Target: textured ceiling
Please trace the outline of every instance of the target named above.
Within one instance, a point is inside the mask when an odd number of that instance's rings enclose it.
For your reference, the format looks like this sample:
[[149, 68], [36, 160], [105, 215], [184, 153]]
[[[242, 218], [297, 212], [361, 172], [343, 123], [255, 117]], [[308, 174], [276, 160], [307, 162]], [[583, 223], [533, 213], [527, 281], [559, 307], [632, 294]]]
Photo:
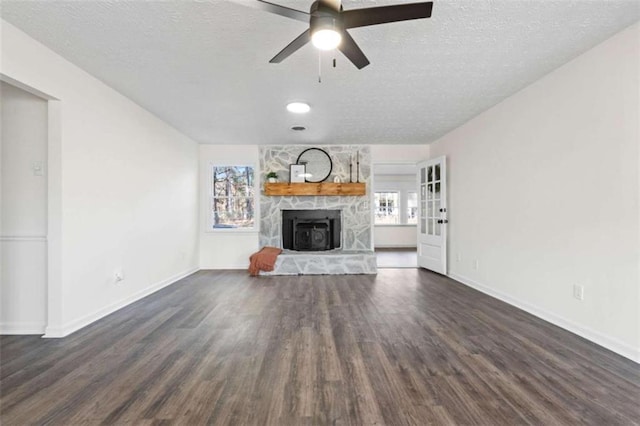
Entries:
[[[307, 28], [305, 24], [252, 8], [250, 0], [168, 1], [1, 1], [3, 18], [201, 143], [233, 144], [340, 143], [429, 143], [590, 48], [640, 19], [640, 1], [475, 0], [435, 1], [432, 18], [349, 30], [372, 64], [359, 71], [337, 52], [337, 68], [330, 67], [334, 53], [322, 54], [322, 83], [318, 83], [319, 53], [309, 44], [280, 64], [268, 64], [270, 58]], [[285, 105], [290, 100], [306, 100], [313, 110], [303, 117], [286, 112]], [[401, 3], [408, 1], [343, 0], [344, 9]], [[271, 0], [277, 3], [307, 11], [311, 1]], [[305, 132], [290, 131], [291, 125], [306, 125]]]

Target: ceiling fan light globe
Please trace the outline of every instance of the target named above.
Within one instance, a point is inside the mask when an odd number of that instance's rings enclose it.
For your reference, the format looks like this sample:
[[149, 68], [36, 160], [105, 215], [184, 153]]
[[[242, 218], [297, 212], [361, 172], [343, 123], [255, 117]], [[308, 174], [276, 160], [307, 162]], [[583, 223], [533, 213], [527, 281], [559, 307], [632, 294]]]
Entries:
[[321, 50], [330, 50], [334, 49], [339, 46], [342, 40], [342, 36], [338, 31], [331, 29], [321, 29], [314, 32], [312, 36], [312, 44], [317, 48]]

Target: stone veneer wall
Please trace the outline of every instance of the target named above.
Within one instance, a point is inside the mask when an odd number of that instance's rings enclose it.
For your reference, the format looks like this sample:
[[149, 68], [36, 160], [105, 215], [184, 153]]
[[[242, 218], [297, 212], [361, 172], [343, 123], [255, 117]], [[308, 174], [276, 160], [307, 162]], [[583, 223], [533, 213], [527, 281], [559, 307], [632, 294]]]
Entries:
[[[282, 247], [281, 230], [282, 223], [281, 210], [292, 209], [342, 209], [342, 250], [372, 250], [372, 220], [370, 206], [371, 176], [371, 155], [369, 146], [357, 145], [331, 145], [327, 146], [313, 146], [325, 150], [333, 161], [333, 170], [326, 182], [332, 182], [337, 175], [344, 182], [349, 182], [349, 158], [359, 152], [360, 164], [360, 181], [367, 184], [367, 196], [265, 196], [261, 191], [260, 202], [260, 228], [259, 239], [260, 247], [267, 246]], [[263, 187], [266, 173], [275, 170], [281, 182], [289, 182], [289, 165], [295, 163], [300, 153], [311, 146], [284, 145], [282, 146], [260, 146], [261, 189]], [[356, 181], [356, 168], [354, 159], [353, 180]]]

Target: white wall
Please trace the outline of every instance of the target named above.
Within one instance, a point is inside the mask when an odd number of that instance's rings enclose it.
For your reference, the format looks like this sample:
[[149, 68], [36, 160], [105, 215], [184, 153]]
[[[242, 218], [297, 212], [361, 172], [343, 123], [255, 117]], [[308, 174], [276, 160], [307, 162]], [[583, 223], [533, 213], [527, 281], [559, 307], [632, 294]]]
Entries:
[[383, 163], [387, 164], [398, 163], [403, 164], [410, 163], [414, 164], [429, 158], [430, 150], [429, 145], [383, 144], [378, 145], [371, 145], [372, 164], [376, 164]]
[[417, 248], [417, 231], [415, 225], [379, 225], [374, 227], [374, 248]]
[[[256, 227], [254, 231], [230, 230], [217, 230], [213, 231], [208, 229], [208, 217], [210, 205], [210, 166], [215, 165], [254, 165], [255, 178], [256, 182], [260, 182], [261, 171], [259, 170], [258, 145], [199, 145], [200, 207], [200, 269], [244, 269], [249, 267], [249, 256], [259, 249], [258, 237], [259, 233], [259, 204], [256, 197], [255, 213]], [[260, 188], [255, 188], [260, 192]]]
[[[60, 298], [53, 307], [50, 301], [47, 336], [64, 335], [198, 269], [198, 183], [197, 168], [198, 148], [194, 142], [147, 111], [2, 20], [2, 74], [59, 99], [59, 123], [49, 123], [49, 180], [60, 184], [50, 186], [49, 197], [58, 207], [59, 218], [54, 225], [59, 227], [60, 242], [53, 257], [59, 256], [59, 288], [48, 288]], [[122, 268], [125, 278], [119, 286], [114, 283], [113, 274], [117, 268]], [[60, 137], [51, 137], [51, 131], [59, 132]]]
[[[560, 68], [432, 144], [430, 156], [448, 155], [450, 237], [449, 244], [450, 276], [503, 299], [640, 362], [639, 151], [640, 29], [636, 24]], [[584, 285], [584, 302], [571, 297], [574, 284]], [[477, 258], [480, 268], [473, 268]]]
[[[46, 290], [47, 184], [46, 175], [47, 153], [47, 102], [43, 99], [0, 81], [0, 96], [2, 131], [0, 144], [2, 155], [0, 187], [1, 212], [0, 231], [2, 272], [0, 278], [0, 334], [43, 334], [46, 323]], [[41, 172], [34, 172], [34, 164], [41, 165]]]

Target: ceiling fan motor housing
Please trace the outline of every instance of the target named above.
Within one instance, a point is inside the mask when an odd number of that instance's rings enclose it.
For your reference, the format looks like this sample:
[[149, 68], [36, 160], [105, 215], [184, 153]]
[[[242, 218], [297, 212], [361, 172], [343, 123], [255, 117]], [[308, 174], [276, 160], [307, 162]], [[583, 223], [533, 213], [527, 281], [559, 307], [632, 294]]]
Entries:
[[310, 32], [312, 36], [317, 31], [325, 29], [330, 29], [342, 33], [343, 29], [342, 21], [340, 18], [340, 12], [325, 4], [322, 0], [318, 0], [311, 5], [310, 12]]

